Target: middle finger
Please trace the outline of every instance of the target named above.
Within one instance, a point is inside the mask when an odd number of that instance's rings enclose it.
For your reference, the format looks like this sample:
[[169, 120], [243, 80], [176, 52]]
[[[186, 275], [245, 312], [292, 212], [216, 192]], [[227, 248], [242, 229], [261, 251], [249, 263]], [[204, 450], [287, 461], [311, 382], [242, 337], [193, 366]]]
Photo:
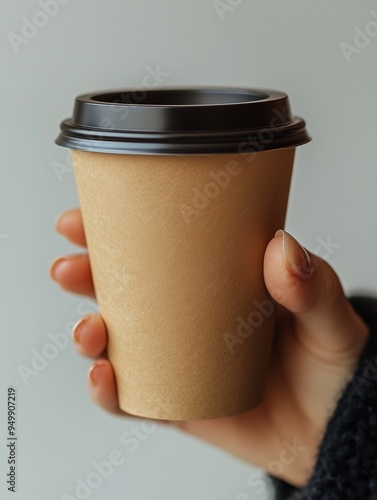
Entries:
[[50, 268], [50, 277], [54, 280], [64, 289], [74, 293], [91, 296], [94, 297], [94, 288], [88, 254], [77, 254], [56, 259], [52, 264]]

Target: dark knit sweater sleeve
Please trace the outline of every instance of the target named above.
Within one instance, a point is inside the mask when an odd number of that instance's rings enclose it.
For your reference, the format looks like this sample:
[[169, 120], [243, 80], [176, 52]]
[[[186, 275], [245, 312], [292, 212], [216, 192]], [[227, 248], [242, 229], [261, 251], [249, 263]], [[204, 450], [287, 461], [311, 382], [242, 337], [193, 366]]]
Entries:
[[313, 473], [305, 489], [299, 490], [280, 480], [273, 479], [276, 492], [276, 500], [377, 500], [377, 299], [362, 297], [354, 297], [349, 299], [354, 308], [369, 326], [369, 337], [358, 362], [358, 366], [339, 399], [335, 410], [329, 422], [322, 442], [318, 451], [317, 460]]

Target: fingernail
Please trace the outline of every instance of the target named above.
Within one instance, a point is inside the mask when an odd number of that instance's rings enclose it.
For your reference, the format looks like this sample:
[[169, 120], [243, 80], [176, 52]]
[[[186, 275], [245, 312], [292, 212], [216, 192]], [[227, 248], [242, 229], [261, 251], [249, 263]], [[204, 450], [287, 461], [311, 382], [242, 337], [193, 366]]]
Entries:
[[88, 322], [91, 318], [90, 316], [86, 316], [77, 321], [73, 328], [72, 335], [74, 341], [78, 344], [80, 343], [80, 338], [84, 329]]
[[57, 281], [57, 272], [62, 263], [66, 262], [67, 260], [67, 259], [63, 257], [55, 260], [52, 264], [49, 271], [50, 276], [53, 280]]
[[101, 367], [103, 367], [105, 362], [100, 360], [97, 360], [91, 367], [88, 374], [90, 382], [95, 386], [98, 384]]
[[275, 234], [275, 236], [282, 236], [282, 250], [288, 272], [303, 281], [308, 280], [312, 273], [313, 269], [312, 263], [309, 255], [305, 248], [300, 245], [297, 240], [284, 230], [278, 230]]

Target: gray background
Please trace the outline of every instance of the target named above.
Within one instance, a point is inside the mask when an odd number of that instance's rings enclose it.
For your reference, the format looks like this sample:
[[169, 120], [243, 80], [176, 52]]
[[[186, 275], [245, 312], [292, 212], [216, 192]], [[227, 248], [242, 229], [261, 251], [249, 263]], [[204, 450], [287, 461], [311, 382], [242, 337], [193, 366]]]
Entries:
[[[76, 355], [71, 342], [24, 384], [19, 372], [20, 365], [31, 366], [33, 348], [40, 352], [50, 341], [48, 335], [68, 330], [88, 305], [79, 297], [63, 293], [48, 277], [48, 266], [55, 257], [76, 250], [53, 231], [54, 220], [61, 211], [78, 205], [74, 181], [65, 150], [54, 145], [60, 120], [70, 115], [74, 96], [85, 91], [122, 86], [140, 86], [148, 66], [168, 72], [163, 85], [241, 85], [277, 88], [288, 91], [295, 114], [305, 117], [314, 140], [297, 154], [286, 228], [310, 249], [329, 259], [340, 274], [348, 293], [357, 290], [377, 291], [377, 268], [375, 264], [377, 199], [376, 138], [377, 36], [347, 62], [340, 45], [343, 41], [352, 45], [356, 26], [363, 28], [372, 19], [371, 10], [377, 8], [374, 1], [342, 1], [265, 0], [261, 2], [228, 0], [229, 9], [220, 20], [211, 0], [172, 1], [76, 0], [60, 6], [58, 13], [15, 53], [7, 36], [10, 32], [21, 34], [24, 16], [30, 20], [41, 8], [36, 1], [1, 2], [1, 131], [0, 218], [2, 370], [1, 377], [1, 470], [5, 471], [5, 388], [10, 385], [18, 387], [18, 497], [27, 500], [62, 499], [65, 492], [75, 498], [76, 477], [84, 480], [93, 471], [92, 462], [106, 460], [110, 452], [119, 449], [125, 462], [91, 495], [91, 499], [124, 497], [130, 500], [150, 498], [192, 500], [266, 498], [247, 482], [253, 469], [213, 448], [176, 432], [159, 428], [132, 453], [120, 443], [120, 435], [138, 422], [113, 418], [94, 406], [86, 393], [86, 373], [90, 363]], [[329, 252], [323, 242], [329, 239], [338, 246]], [[60, 178], [56, 173], [57, 164], [66, 168]], [[2, 477], [0, 497], [7, 496]]]

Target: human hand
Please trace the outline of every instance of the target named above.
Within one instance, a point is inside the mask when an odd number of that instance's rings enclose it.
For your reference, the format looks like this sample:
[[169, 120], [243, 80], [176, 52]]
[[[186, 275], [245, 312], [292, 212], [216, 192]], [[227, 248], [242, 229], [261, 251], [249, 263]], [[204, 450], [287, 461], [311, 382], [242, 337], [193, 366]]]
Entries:
[[[352, 308], [334, 271], [325, 261], [303, 249], [294, 238], [287, 233], [279, 231], [267, 246], [264, 262], [264, 278], [268, 291], [278, 304], [275, 337], [264, 399], [256, 409], [231, 417], [207, 420], [181, 422], [174, 421], [169, 424], [215, 445], [243, 460], [262, 468], [292, 484], [302, 486], [307, 482], [314, 464], [316, 452], [338, 397], [354, 368], [368, 335], [368, 327]], [[107, 334], [105, 324], [99, 315], [91, 314], [81, 319], [75, 327], [73, 335], [78, 352], [95, 360], [89, 372], [89, 393], [94, 401], [108, 411], [127, 416], [118, 406], [115, 377], [111, 364], [106, 358]], [[64, 289], [76, 293], [95, 297], [88, 255], [84, 253], [55, 260], [50, 269], [51, 276]], [[81, 246], [86, 246], [81, 213], [79, 209], [66, 212], [59, 218], [55, 229], [70, 241]]]

